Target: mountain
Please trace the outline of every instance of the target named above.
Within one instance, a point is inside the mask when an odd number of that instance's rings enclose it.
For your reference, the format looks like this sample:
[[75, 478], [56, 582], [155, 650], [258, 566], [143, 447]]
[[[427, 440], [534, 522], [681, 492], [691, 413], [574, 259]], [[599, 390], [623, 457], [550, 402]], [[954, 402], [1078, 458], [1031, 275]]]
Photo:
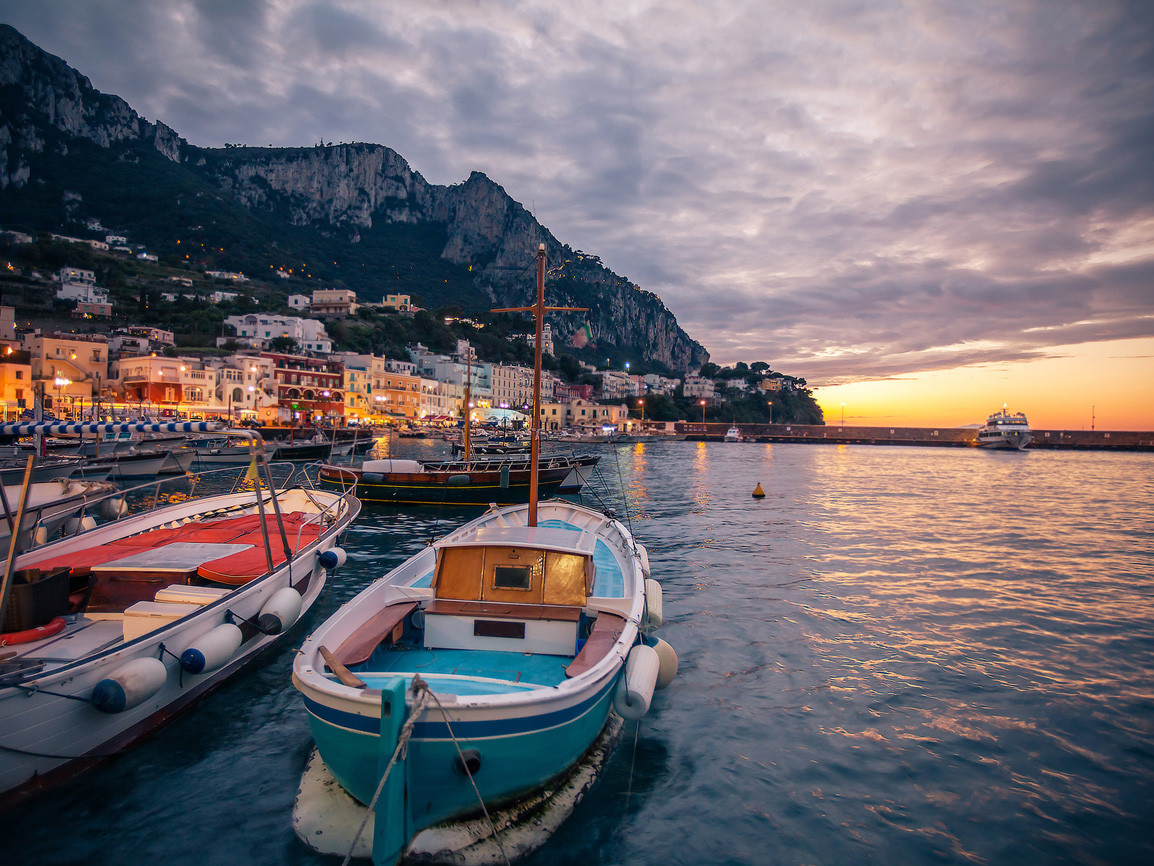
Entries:
[[359, 143], [298, 148], [201, 148], [189, 144], [168, 126], [143, 119], [120, 97], [103, 94], [62, 60], [44, 52], [11, 27], [0, 24], [0, 223], [9, 229], [74, 233], [90, 221], [145, 245], [165, 262], [192, 267], [243, 271], [250, 276], [272, 278], [278, 271], [307, 277], [315, 287], [348, 287], [366, 302], [399, 292], [414, 295], [429, 309], [455, 305], [468, 312], [532, 302], [537, 245], [545, 244], [550, 267], [549, 304], [590, 308], [588, 313], [550, 314], [556, 339], [564, 343], [587, 323], [597, 355], [650, 359], [678, 372], [696, 369], [709, 360], [706, 350], [686, 334], [659, 298], [604, 267], [599, 260], [561, 243], [499, 185], [477, 171], [460, 185], [431, 185], [396, 152], [379, 144]]

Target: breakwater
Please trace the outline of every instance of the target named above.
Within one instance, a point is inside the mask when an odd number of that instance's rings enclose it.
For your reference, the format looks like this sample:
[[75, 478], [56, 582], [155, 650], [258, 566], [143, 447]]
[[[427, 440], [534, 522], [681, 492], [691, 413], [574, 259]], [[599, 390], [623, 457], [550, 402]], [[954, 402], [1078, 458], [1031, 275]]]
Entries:
[[[723, 441], [730, 427], [736, 426], [746, 442], [786, 442], [822, 444], [904, 445], [944, 447], [976, 447], [977, 428], [884, 427], [837, 425], [743, 424], [680, 422], [675, 425], [676, 432], [688, 440], [703, 441]], [[1154, 451], [1154, 431], [1102, 431], [1032, 430], [1031, 449]]]

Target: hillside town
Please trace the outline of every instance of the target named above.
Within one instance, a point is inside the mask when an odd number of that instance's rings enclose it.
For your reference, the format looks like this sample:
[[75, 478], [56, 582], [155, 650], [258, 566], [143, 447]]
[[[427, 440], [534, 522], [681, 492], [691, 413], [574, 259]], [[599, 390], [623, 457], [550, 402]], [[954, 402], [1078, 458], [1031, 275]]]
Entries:
[[[410, 316], [417, 310], [408, 294], [387, 295], [375, 304], [360, 303], [348, 289], [318, 289], [309, 294], [288, 294], [287, 307], [298, 316], [259, 312], [224, 317], [231, 333], [216, 339], [220, 354], [180, 353], [173, 332], [145, 325], [110, 328], [106, 333], [18, 328], [14, 306], [0, 306], [0, 397], [8, 421], [35, 410], [37, 394], [50, 416], [74, 419], [100, 417], [225, 418], [234, 423], [307, 426], [458, 424], [467, 395], [472, 423], [523, 423], [532, 409], [533, 368], [481, 361], [467, 339], [459, 339], [454, 352], [438, 355], [419, 343], [408, 346], [406, 360], [335, 350], [325, 322], [355, 315], [360, 307], [375, 306], [385, 312]], [[793, 378], [770, 374], [758, 382], [719, 382], [700, 375], [673, 378], [581, 364], [584, 372], [595, 373], [599, 385], [570, 383], [545, 370], [542, 375], [541, 427], [546, 431], [613, 429], [630, 433], [644, 424], [645, 397], [678, 393], [704, 408], [719, 406], [723, 386], [772, 394], [796, 387]], [[69, 302], [72, 317], [91, 325], [110, 318], [113, 305], [93, 271], [67, 265], [47, 278], [58, 300]], [[248, 279], [244, 274], [224, 271], [205, 274], [217, 285], [234, 283], [239, 291], [196, 291], [197, 300], [215, 305], [235, 300]], [[103, 242], [57, 236], [53, 239], [144, 257], [149, 253], [131, 251], [122, 237], [110, 236]], [[193, 294], [193, 280], [174, 276], [165, 300]], [[545, 324], [542, 350], [553, 354], [553, 333]], [[532, 333], [510, 336], [532, 343]]]

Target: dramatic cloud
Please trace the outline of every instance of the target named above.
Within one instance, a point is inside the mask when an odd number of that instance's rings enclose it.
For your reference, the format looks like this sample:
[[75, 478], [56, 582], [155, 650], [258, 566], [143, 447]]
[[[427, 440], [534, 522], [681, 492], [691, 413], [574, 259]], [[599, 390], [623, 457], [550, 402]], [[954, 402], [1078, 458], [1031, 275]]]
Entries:
[[817, 383], [1043, 356], [1054, 346], [1154, 335], [1154, 3], [1068, 0], [818, 0], [543, 2], [211, 0], [41, 0], [35, 3], [0, 1], [0, 17], [147, 116], [167, 123], [195, 144], [310, 145], [320, 141], [373, 141], [393, 147], [433, 183], [455, 183], [480, 169], [507, 189], [563, 241], [602, 257], [608, 266], [659, 295], [718, 362], [763, 360]]

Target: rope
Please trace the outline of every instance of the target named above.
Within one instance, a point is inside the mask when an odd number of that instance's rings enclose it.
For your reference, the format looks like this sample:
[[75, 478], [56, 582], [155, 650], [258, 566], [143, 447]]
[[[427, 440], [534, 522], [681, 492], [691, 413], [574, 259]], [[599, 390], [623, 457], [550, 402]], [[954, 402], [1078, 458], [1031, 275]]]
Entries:
[[640, 723], [640, 719], [635, 721], [635, 727], [633, 744], [631, 757], [631, 761], [626, 794], [623, 810], [623, 816], [627, 815], [632, 792], [632, 785], [634, 774], [636, 757]]
[[416, 719], [425, 708], [428, 701], [428, 696], [432, 694], [425, 683], [418, 677], [414, 677], [412, 688], [414, 695], [411, 709], [408, 717], [404, 723], [398, 736], [397, 744], [378, 786], [366, 810], [365, 816], [350, 844], [349, 852], [345, 855], [341, 866], [347, 866], [370, 817], [374, 813], [376, 804], [392, 770], [398, 761], [404, 758]]
[[485, 803], [466, 764], [460, 744], [452, 730], [447, 713], [439, 700], [424, 680], [415, 675], [410, 688], [414, 696], [409, 714], [401, 729], [396, 747], [377, 788], [367, 808], [365, 816], [350, 845], [349, 851], [342, 862], [342, 866], [347, 866], [371, 814], [375, 812], [376, 804], [390, 774], [397, 761], [404, 759], [416, 719], [426, 707], [430, 698], [435, 702], [441, 714], [458, 754], [460, 765], [469, 779], [504, 863], [509, 866], [510, 862]]
[[[460, 745], [450, 725], [447, 714], [436, 695], [429, 690], [427, 685], [421, 680], [420, 685], [430, 694], [440, 710], [447, 729], [456, 748], [461, 767], [469, 779], [486, 820], [490, 827], [491, 837], [496, 844], [506, 866], [510, 866], [510, 861], [501, 841], [494, 823], [480, 794], [472, 774], [467, 767]], [[416, 688], [416, 680], [413, 687]]]

